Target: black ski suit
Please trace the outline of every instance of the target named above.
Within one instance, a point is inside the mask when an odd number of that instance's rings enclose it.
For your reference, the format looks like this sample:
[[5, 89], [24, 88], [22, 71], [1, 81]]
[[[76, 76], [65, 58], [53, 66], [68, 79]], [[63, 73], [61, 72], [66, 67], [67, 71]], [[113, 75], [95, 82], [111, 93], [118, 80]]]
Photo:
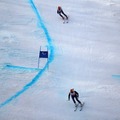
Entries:
[[67, 20], [68, 18], [68, 16], [63, 12], [62, 8], [58, 9], [57, 8], [57, 13], [63, 18], [61, 19], [65, 19], [64, 16], [65, 16]]
[[[82, 104], [81, 101], [78, 100], [79, 95], [78, 92], [74, 91], [72, 93], [71, 91], [68, 95], [68, 100], [70, 100], [70, 95], [72, 99], [75, 104], [76, 104], [76, 102], [77, 100], [78, 103]], [[76, 99], [76, 101], [74, 100]]]

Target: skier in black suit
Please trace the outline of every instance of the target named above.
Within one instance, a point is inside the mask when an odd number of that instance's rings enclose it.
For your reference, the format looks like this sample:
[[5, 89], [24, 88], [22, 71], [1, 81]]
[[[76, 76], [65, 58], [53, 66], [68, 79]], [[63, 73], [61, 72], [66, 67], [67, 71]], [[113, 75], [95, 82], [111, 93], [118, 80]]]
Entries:
[[75, 89], [70, 89], [70, 91], [68, 95], [68, 100], [70, 100], [70, 95], [75, 105], [76, 106], [77, 106], [76, 101], [82, 106], [82, 104], [80, 100], [78, 100], [79, 97], [79, 93], [74, 90]]
[[61, 16], [64, 21], [65, 17], [67, 21], [68, 19], [68, 17], [64, 12], [61, 7], [62, 6], [58, 6], [57, 13]]

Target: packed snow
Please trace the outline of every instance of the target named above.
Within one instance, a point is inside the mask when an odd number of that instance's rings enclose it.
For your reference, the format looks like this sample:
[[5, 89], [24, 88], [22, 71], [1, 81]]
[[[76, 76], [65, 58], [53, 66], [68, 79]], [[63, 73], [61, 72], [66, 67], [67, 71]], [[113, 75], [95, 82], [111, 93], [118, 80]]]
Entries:
[[[120, 120], [120, 68], [120, 0], [55, 0], [57, 1], [49, 0], [0, 0], [0, 89], [0, 120]], [[72, 100], [68, 101], [68, 93], [71, 88], [74, 88], [80, 95], [79, 100], [85, 103], [83, 110], [74, 112], [75, 107]], [[57, 13], [57, 7], [62, 6], [64, 12], [69, 16], [69, 23], [63, 24], [63, 21]], [[44, 58], [39, 58], [40, 47], [42, 51], [48, 49], [49, 56], [48, 59]]]

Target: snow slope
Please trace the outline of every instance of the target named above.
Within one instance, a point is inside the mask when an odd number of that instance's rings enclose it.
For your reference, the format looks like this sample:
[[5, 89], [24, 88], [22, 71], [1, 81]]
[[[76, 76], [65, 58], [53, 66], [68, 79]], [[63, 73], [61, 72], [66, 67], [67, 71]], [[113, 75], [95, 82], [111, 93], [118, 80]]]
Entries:
[[[47, 0], [43, 1], [37, 0], [16, 0], [12, 1], [8, 0], [0, 0], [0, 59], [0, 89], [1, 87], [0, 96], [0, 120], [81, 120], [119, 120], [120, 118], [119, 111], [120, 113], [120, 93], [119, 95], [120, 87], [120, 40], [119, 42], [120, 34], [120, 0], [65, 0], [55, 1]], [[85, 105], [83, 111], [74, 112], [74, 105], [72, 101], [68, 102], [67, 98], [70, 88], [73, 88], [79, 92], [81, 101], [85, 101]], [[68, 24], [63, 24], [62, 19], [57, 15], [56, 10], [58, 5], [62, 6], [63, 9], [70, 19]], [[38, 70], [38, 57], [40, 46], [45, 50], [48, 45], [49, 53], [48, 61], [45, 59], [41, 59], [40, 63], [40, 67]]]

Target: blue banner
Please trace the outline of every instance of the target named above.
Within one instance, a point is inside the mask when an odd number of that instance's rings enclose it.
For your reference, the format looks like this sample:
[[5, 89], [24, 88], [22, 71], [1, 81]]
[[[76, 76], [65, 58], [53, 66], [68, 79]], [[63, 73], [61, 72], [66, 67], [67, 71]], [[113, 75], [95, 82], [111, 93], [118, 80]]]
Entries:
[[40, 51], [39, 56], [39, 58], [48, 58], [48, 51]]

